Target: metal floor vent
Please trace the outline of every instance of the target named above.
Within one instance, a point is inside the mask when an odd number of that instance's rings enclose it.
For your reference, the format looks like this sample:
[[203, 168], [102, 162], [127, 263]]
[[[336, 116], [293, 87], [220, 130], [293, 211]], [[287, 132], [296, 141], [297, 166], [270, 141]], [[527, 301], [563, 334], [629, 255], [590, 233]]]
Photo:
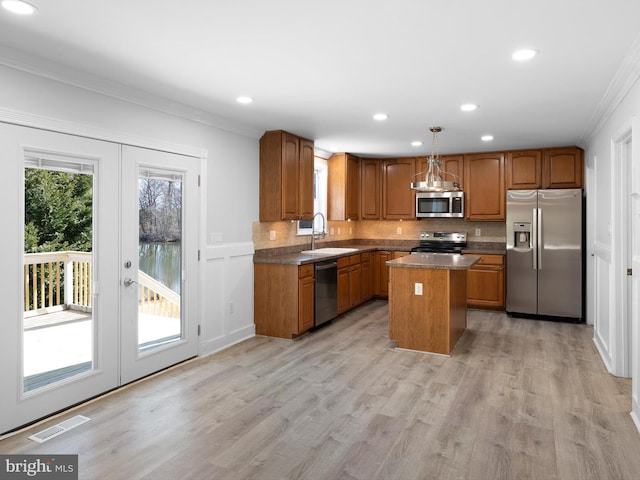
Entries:
[[76, 427], [91, 420], [89, 418], [84, 416], [78, 415], [60, 423], [28, 437], [29, 439], [39, 443], [43, 443]]

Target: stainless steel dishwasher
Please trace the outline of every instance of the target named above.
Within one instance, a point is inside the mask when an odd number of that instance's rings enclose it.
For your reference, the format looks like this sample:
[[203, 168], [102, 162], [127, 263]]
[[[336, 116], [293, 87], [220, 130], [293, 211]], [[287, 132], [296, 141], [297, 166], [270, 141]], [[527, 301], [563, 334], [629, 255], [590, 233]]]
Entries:
[[337, 316], [337, 260], [328, 260], [315, 263], [315, 315], [314, 326], [319, 326], [331, 320]]

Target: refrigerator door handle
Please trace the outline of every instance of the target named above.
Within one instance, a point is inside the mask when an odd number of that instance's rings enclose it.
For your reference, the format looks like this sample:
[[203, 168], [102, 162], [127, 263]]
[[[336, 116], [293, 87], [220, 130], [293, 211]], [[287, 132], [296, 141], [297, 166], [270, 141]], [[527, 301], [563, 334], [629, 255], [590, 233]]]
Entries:
[[538, 259], [537, 260], [538, 270], [542, 270], [542, 251], [541, 251], [543, 243], [542, 242], [542, 208], [537, 208], [538, 213], [537, 214], [537, 245], [538, 243], [537, 255]]
[[537, 228], [537, 208], [533, 208], [532, 215], [532, 233], [531, 237], [532, 249], [532, 266], [535, 271], [538, 267], [538, 260], [537, 255], [538, 251]]

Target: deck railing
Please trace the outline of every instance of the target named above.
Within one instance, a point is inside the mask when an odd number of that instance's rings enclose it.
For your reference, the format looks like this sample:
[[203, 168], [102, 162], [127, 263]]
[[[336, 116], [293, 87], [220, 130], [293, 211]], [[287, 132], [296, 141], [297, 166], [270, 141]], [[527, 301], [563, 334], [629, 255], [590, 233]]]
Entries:
[[[90, 312], [92, 307], [92, 252], [63, 251], [59, 252], [24, 254], [24, 306], [25, 316], [31, 316], [68, 309]], [[170, 318], [180, 318], [180, 295], [141, 271], [138, 271], [139, 293], [139, 312]]]

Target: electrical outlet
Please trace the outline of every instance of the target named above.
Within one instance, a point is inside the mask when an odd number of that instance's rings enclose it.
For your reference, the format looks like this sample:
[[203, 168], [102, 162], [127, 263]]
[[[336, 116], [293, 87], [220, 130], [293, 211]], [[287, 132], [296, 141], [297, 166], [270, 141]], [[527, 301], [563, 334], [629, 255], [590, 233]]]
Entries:
[[229, 314], [233, 314], [234, 312], [234, 307], [233, 302], [229, 302]]
[[276, 240], [276, 232], [275, 230], [271, 230], [270, 232], [269, 230], [269, 240], [273, 241]]
[[475, 236], [481, 236], [481, 230], [480, 228], [476, 228], [475, 231]]
[[419, 296], [423, 295], [423, 284], [421, 283], [415, 283], [414, 286], [414, 294]]
[[402, 233], [402, 227], [397, 227], [397, 230], [396, 231], [398, 235], [401, 235]]
[[330, 230], [329, 234], [332, 236], [335, 234], [334, 227], [331, 227]]

